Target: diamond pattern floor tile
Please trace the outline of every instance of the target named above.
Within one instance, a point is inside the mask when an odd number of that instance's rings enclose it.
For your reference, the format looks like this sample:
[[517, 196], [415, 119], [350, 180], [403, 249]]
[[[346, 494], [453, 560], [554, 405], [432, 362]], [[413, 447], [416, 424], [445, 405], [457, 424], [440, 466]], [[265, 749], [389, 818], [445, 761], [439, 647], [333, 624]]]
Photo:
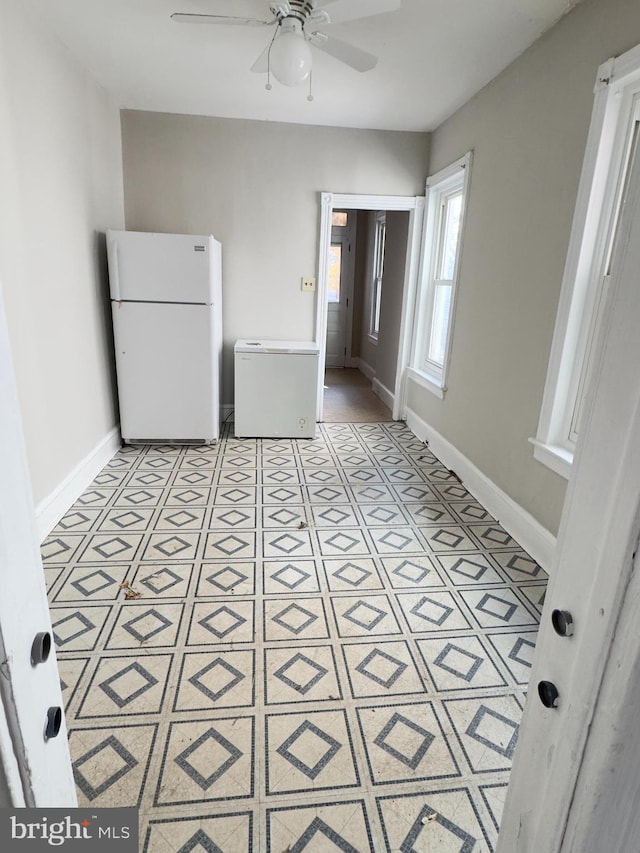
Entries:
[[174, 711], [206, 710], [231, 707], [252, 708], [255, 703], [255, 654], [253, 650], [223, 651], [201, 653], [188, 651], [184, 656], [179, 676], [179, 686], [173, 707]]
[[69, 732], [69, 742], [79, 805], [93, 805], [100, 808], [123, 806], [140, 806], [149, 765], [157, 735], [157, 726], [120, 724], [115, 734], [111, 726], [95, 729], [71, 728]]
[[166, 692], [169, 670], [173, 657], [170, 653], [159, 655], [146, 655], [140, 660], [136, 657], [106, 657], [101, 659], [94, 673], [84, 698], [77, 712], [77, 717], [81, 719], [111, 717], [118, 715], [132, 716], [139, 714], [149, 715], [160, 713]]
[[303, 807], [269, 809], [267, 813], [267, 843], [269, 851], [300, 850], [323, 850], [341, 851], [345, 853], [373, 853], [371, 842], [371, 833], [364, 800], [335, 804], [329, 803]]
[[301, 793], [323, 790], [333, 790], [359, 786], [360, 780], [352, 744], [352, 737], [345, 711], [328, 711], [303, 714], [270, 714], [266, 715], [267, 794], [281, 793]]
[[193, 818], [163, 819], [155, 819], [150, 821], [144, 841], [143, 853], [171, 853], [178, 851], [185, 853], [205, 851], [211, 853], [222, 850], [232, 853], [244, 853], [252, 849], [253, 833], [253, 816], [250, 811]]
[[424, 682], [420, 675], [407, 641], [381, 642], [372, 644], [362, 643], [351, 643], [342, 647], [351, 692], [354, 698], [382, 697], [392, 697], [404, 694], [424, 694], [425, 690]]
[[485, 827], [481, 821], [478, 807], [469, 789], [464, 787], [444, 790], [429, 790], [417, 795], [407, 794], [396, 797], [388, 796], [378, 798], [378, 808], [383, 827], [387, 853], [394, 851], [441, 851], [449, 853], [487, 853], [493, 849], [489, 842]]
[[166, 743], [160, 776], [155, 796], [155, 804], [161, 806], [252, 798], [254, 790], [253, 755], [254, 737], [253, 733], [254, 719], [250, 717], [233, 717], [171, 724], [168, 738]]
[[358, 708], [357, 716], [365, 747], [370, 779], [374, 786], [395, 783], [460, 777], [461, 772], [445, 737], [443, 728], [431, 703], [425, 702], [417, 704]]
[[406, 426], [400, 423], [322, 424], [315, 440], [235, 439], [228, 424], [220, 442], [212, 447], [165, 445], [121, 448], [41, 545], [79, 802], [86, 806], [140, 805], [143, 853], [233, 853], [427, 851], [494, 851], [547, 582], [544, 571]]

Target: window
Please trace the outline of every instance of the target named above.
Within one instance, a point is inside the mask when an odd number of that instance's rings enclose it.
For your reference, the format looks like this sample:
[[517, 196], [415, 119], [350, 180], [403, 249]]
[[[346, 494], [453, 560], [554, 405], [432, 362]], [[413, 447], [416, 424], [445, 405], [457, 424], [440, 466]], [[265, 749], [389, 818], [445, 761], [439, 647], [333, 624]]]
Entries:
[[469, 154], [427, 180], [427, 197], [423, 244], [423, 253], [410, 374], [415, 381], [442, 397], [446, 388], [446, 377], [451, 346], [456, 287], [459, 270], [459, 260], [472, 158]]
[[330, 247], [329, 268], [329, 274], [327, 296], [328, 303], [340, 303], [340, 297], [341, 270], [342, 260], [342, 243], [332, 243]]
[[346, 228], [348, 225], [348, 212], [344, 211], [334, 210], [332, 213], [332, 227], [337, 227]]
[[631, 162], [637, 148], [640, 123], [640, 46], [600, 67], [597, 77], [594, 106], [567, 256], [537, 435], [531, 439], [536, 459], [564, 477], [569, 476], [585, 412], [586, 391], [593, 366], [595, 346], [607, 301], [611, 262], [621, 204]]
[[369, 333], [369, 338], [374, 342], [378, 341], [384, 265], [385, 244], [386, 236], [386, 212], [376, 212], [375, 217], [374, 248], [371, 291]]

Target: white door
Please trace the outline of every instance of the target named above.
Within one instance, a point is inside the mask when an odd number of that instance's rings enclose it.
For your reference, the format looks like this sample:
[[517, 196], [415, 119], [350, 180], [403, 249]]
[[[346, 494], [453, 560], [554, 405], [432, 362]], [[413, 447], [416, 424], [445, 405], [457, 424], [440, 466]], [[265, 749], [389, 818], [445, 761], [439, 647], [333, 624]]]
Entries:
[[350, 303], [352, 299], [355, 255], [355, 226], [356, 210], [342, 211], [337, 210], [333, 212], [329, 268], [329, 281], [327, 296], [326, 368], [344, 368], [347, 357], [347, 350], [351, 347], [348, 338], [348, 320]]
[[[503, 816], [498, 853], [630, 853], [638, 848], [638, 758], [640, 742], [637, 719], [640, 689], [640, 578], [634, 568], [640, 530], [640, 299], [640, 156], [635, 157], [623, 204], [611, 268], [611, 283], [594, 361], [594, 369], [559, 534], [554, 570], [548, 589], [524, 716]], [[574, 623], [573, 637], [559, 636], [551, 622], [554, 609], [570, 612]], [[545, 708], [537, 692], [540, 681], [553, 682], [559, 694], [558, 708]]]
[[11, 804], [15, 806], [70, 807], [77, 804], [64, 718], [57, 736], [46, 739], [44, 735], [48, 711], [63, 708], [60, 683], [53, 643], [47, 662], [31, 665], [31, 649], [35, 634], [52, 632], [36, 529], [23, 434], [2, 299], [0, 294], [0, 491], [0, 572], [1, 582], [0, 605], [0, 755], [9, 784]]

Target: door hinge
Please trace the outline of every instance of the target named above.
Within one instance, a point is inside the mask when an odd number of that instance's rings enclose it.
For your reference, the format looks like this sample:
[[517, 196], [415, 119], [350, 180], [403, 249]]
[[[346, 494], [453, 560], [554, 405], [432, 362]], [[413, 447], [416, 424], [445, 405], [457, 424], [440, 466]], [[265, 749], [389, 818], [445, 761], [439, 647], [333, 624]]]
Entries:
[[350, 299], [346, 298], [346, 307], [350, 306], [349, 305], [349, 300]]
[[347, 353], [347, 349], [345, 345], [344, 352], [345, 357]]

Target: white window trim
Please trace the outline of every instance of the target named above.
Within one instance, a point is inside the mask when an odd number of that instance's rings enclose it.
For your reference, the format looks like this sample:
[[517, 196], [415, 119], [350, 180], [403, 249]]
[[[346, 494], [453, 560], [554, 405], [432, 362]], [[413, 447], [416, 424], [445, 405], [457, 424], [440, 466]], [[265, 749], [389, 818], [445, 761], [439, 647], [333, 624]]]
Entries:
[[407, 367], [407, 376], [416, 384], [432, 393], [440, 399], [444, 399], [445, 394], [445, 390], [440, 383], [424, 372], [413, 367]]
[[[406, 374], [415, 382], [441, 399], [445, 396], [454, 332], [458, 285], [468, 205], [469, 187], [473, 155], [470, 150], [461, 158], [427, 179], [425, 210], [422, 244], [422, 255], [419, 276], [419, 290], [414, 328], [412, 360]], [[435, 365], [427, 366], [425, 354], [427, 330], [430, 326], [434, 292], [433, 278], [438, 254], [439, 222], [439, 207], [441, 198], [451, 192], [452, 187], [459, 182], [461, 173], [463, 199], [454, 273], [451, 286], [452, 292], [446, 345], [442, 368]]]
[[634, 100], [640, 91], [640, 45], [620, 56], [607, 61], [598, 69], [593, 110], [576, 203], [537, 433], [530, 441], [534, 445], [533, 457], [568, 480], [571, 472], [575, 446], [568, 433], [576, 403], [583, 356], [589, 346], [589, 329], [594, 328], [598, 303], [600, 299], [608, 249], [625, 165], [625, 152], [634, 111]]
[[[368, 339], [370, 343], [376, 346], [378, 345], [379, 333], [375, 329], [376, 289], [378, 267], [377, 266], [379, 249], [380, 233], [382, 228], [386, 229], [386, 211], [377, 211], [373, 217], [372, 230], [372, 244], [373, 250], [370, 281], [369, 282], [369, 318]], [[381, 262], [381, 266], [384, 267], [384, 247]], [[382, 278], [380, 275], [380, 298], [381, 300]]]

